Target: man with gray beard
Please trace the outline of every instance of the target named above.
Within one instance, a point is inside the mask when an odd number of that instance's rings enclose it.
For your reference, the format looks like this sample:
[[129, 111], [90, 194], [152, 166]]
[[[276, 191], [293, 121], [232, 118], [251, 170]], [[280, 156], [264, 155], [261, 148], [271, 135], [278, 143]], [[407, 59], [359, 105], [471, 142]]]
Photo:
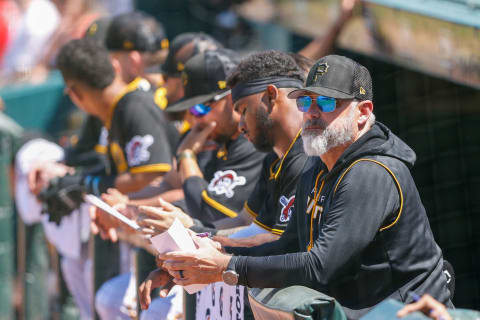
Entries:
[[320, 158], [310, 158], [313, 163], [304, 173], [297, 188], [293, 214], [286, 230], [278, 241], [251, 248], [225, 248], [232, 256], [221, 253], [209, 239], [196, 239], [200, 249], [196, 253], [174, 252], [162, 255], [163, 265], [175, 279], [176, 284], [208, 283], [221, 280], [230, 285], [238, 284], [258, 288], [280, 288], [295, 285], [307, 286], [333, 297], [342, 305], [349, 319], [357, 319], [385, 299], [392, 298], [407, 303], [411, 302], [410, 290], [420, 295], [428, 293], [448, 307], [452, 306], [443, 269], [442, 252], [434, 240], [423, 205], [409, 170], [413, 166], [416, 156], [412, 149], [374, 118], [371, 76], [366, 68], [346, 57], [332, 55], [319, 59], [310, 70], [305, 88], [291, 91], [289, 98], [296, 99], [298, 109], [304, 113], [302, 136], [306, 153]]

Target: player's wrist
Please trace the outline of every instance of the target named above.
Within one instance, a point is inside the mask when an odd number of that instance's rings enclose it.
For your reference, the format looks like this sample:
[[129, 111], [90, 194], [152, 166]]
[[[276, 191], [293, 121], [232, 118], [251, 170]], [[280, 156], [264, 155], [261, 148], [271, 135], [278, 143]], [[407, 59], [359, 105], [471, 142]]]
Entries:
[[177, 167], [177, 171], [180, 168], [183, 160], [190, 159], [195, 161], [197, 160], [196, 155], [191, 149], [185, 149], [177, 153], [176, 157]]

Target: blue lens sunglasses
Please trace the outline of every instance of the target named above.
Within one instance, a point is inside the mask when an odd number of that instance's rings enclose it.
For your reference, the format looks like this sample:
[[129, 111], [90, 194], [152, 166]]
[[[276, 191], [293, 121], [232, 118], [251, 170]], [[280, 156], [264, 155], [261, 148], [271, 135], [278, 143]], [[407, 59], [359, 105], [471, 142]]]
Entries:
[[206, 115], [211, 111], [211, 107], [207, 104], [218, 101], [222, 99], [232, 92], [230, 91], [232, 90], [228, 90], [226, 91], [221, 93], [215, 96], [210, 100], [204, 103], [198, 104], [195, 105], [190, 108], [189, 111], [193, 116], [198, 117], [202, 117]]
[[[316, 104], [321, 112], [332, 112], [335, 110], [336, 106], [336, 99], [334, 98], [322, 96], [318, 96], [316, 99]], [[312, 97], [304, 95], [305, 96], [301, 96], [297, 97], [296, 102], [298, 110], [302, 112], [308, 112], [312, 104]]]

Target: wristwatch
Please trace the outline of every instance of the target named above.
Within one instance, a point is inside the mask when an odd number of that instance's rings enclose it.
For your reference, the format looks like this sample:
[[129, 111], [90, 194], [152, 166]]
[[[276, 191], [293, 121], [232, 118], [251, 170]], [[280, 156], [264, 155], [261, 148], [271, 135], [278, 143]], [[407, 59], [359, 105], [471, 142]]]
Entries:
[[222, 281], [228, 285], [233, 286], [237, 285], [239, 277], [239, 274], [233, 270], [227, 270], [222, 273]]

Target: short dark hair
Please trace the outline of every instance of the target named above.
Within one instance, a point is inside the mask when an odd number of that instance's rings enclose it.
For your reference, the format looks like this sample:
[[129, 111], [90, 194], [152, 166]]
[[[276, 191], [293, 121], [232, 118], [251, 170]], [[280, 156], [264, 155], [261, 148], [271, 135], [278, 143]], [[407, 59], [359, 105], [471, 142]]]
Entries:
[[242, 60], [237, 67], [228, 78], [227, 81], [228, 86], [232, 87], [238, 84], [261, 78], [277, 76], [282, 77], [288, 77], [300, 80], [305, 82], [305, 77], [304, 72], [290, 55], [281, 51], [271, 50], [253, 53]]
[[65, 79], [77, 80], [94, 89], [103, 89], [112, 83], [115, 76], [115, 72], [111, 62], [109, 53], [106, 48], [93, 39], [85, 38], [70, 41], [61, 48], [56, 60], [56, 65]]
[[305, 73], [305, 75], [308, 75], [309, 72], [313, 65], [314, 65], [315, 61], [309, 58], [297, 53], [291, 52], [287, 53], [294, 59], [297, 64]]

